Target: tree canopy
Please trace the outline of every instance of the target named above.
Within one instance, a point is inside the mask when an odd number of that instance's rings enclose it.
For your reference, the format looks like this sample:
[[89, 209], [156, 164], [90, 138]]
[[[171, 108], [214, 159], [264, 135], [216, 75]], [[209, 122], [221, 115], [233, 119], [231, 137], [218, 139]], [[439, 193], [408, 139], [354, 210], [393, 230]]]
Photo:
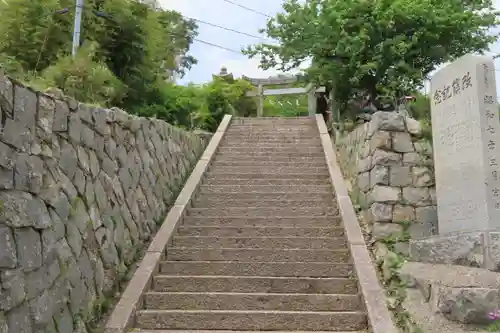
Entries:
[[[172, 72], [182, 75], [197, 61], [188, 54], [190, 46], [197, 33], [197, 26], [192, 20], [186, 19], [176, 12], [163, 10], [153, 10], [147, 6], [134, 1], [122, 0], [87, 0], [85, 4], [82, 25], [81, 43], [94, 45], [81, 51], [88, 54], [92, 48], [91, 57], [95, 64], [105, 65], [122, 84], [125, 92], [121, 89], [117, 95], [109, 100], [109, 103], [133, 105], [142, 104], [145, 96], [153, 97], [157, 93], [156, 82], [165, 81]], [[0, 60], [10, 73], [28, 79], [43, 73], [45, 69], [56, 66], [63, 67], [67, 70], [72, 62], [65, 58], [70, 54], [72, 39], [74, 0], [10, 0], [0, 4], [2, 19], [0, 23]], [[68, 11], [59, 11], [66, 7]]]
[[264, 31], [268, 37], [277, 40], [277, 44], [262, 43], [246, 49], [246, 53], [252, 56], [261, 55], [261, 67], [266, 69], [273, 67], [285, 71], [298, 67], [304, 60], [311, 60], [312, 64], [307, 73], [310, 79], [333, 89], [336, 100], [343, 108], [355, 94], [366, 93], [374, 100], [379, 96], [399, 97], [421, 85], [425, 77], [440, 64], [471, 52], [483, 52], [497, 37], [492, 35], [490, 29], [498, 23], [498, 13], [494, 11], [490, 0], [308, 0], [301, 2], [294, 0], [286, 0], [283, 6], [284, 12], [269, 20]]

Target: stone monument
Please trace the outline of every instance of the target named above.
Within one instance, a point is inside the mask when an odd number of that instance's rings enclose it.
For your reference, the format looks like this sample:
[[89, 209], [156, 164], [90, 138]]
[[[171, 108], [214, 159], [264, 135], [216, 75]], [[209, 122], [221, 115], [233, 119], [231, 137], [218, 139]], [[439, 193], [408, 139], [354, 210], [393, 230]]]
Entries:
[[412, 240], [411, 245], [411, 258], [421, 261], [460, 264], [496, 269], [498, 265], [500, 248], [500, 199], [500, 125], [498, 113], [494, 63], [492, 58], [467, 54], [436, 73], [431, 80], [431, 107], [438, 218], [438, 228], [439, 236], [424, 240]]

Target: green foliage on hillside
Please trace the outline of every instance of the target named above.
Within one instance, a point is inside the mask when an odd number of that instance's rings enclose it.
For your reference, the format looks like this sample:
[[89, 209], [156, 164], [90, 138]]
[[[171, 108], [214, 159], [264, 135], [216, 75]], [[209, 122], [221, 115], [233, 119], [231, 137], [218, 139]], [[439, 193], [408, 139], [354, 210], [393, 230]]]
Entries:
[[306, 95], [286, 95], [284, 96], [270, 96], [265, 98], [264, 105], [264, 116], [281, 116], [285, 117], [306, 116], [308, 115], [308, 99]]
[[438, 65], [470, 52], [480, 52], [486, 50], [489, 44], [496, 40], [496, 36], [491, 36], [489, 28], [495, 27], [498, 21], [490, 0], [465, 1], [446, 0], [286, 0], [283, 6], [284, 12], [269, 20], [265, 32], [268, 37], [277, 40], [278, 44], [258, 44], [245, 51], [251, 56], [261, 55], [263, 68], [275, 68], [286, 70], [298, 67], [304, 60], [312, 59], [312, 64], [307, 73], [310, 79], [333, 89], [339, 109], [345, 109], [348, 101], [365, 92], [374, 101], [380, 96], [393, 99], [404, 95], [420, 86], [427, 75]]

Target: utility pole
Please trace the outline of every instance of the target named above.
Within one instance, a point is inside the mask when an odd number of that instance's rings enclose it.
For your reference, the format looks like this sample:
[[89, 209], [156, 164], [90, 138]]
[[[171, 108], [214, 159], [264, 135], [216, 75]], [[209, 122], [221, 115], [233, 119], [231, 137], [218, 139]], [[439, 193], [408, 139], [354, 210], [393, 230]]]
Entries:
[[83, 9], [84, 1], [85, 0], [76, 0], [75, 12], [74, 23], [73, 36], [72, 53], [72, 57], [74, 58], [79, 47], [80, 43], [81, 22]]

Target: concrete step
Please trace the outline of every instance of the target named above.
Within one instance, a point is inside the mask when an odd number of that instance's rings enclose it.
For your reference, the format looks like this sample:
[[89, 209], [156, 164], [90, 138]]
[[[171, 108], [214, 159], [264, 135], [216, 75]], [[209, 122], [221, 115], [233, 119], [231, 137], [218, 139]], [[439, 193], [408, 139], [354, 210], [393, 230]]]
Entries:
[[352, 274], [352, 265], [343, 263], [307, 262], [224, 262], [198, 261], [164, 261], [160, 263], [160, 273], [172, 275], [215, 275], [238, 276], [253, 276], [298, 277], [335, 277], [346, 278]]
[[136, 314], [136, 327], [147, 329], [159, 329], [163, 328], [174, 329], [207, 330], [260, 330], [264, 331], [275, 330], [309, 330], [316, 331], [320, 330], [329, 331], [361, 330], [367, 328], [367, 318], [363, 312], [316, 312], [294, 311], [246, 311], [224, 310], [139, 310]]
[[284, 117], [271, 117], [267, 116], [265, 117], [238, 117], [232, 118], [231, 126], [254, 125], [258, 125], [281, 124], [289, 124], [294, 125], [301, 124], [305, 124], [313, 126], [316, 126], [315, 116], [306, 116]]
[[241, 127], [237, 128], [230, 128], [226, 131], [226, 135], [252, 135], [257, 134], [273, 136], [288, 136], [286, 135], [303, 136], [301, 135], [309, 136], [318, 135], [318, 129], [309, 127], [295, 128], [290, 128], [268, 127], [263, 128], [251, 127]]
[[213, 173], [224, 174], [232, 174], [240, 172], [248, 174], [271, 175], [275, 178], [278, 174], [296, 174], [300, 172], [305, 174], [309, 174], [321, 177], [325, 177], [329, 176], [328, 170], [326, 166], [320, 167], [294, 167], [292, 163], [290, 166], [277, 167], [272, 165], [267, 165], [265, 162], [258, 166], [223, 166], [213, 165], [209, 167], [209, 172]]
[[292, 147], [275, 147], [271, 148], [267, 147], [262, 147], [259, 145], [253, 145], [255, 146], [237, 147], [226, 147], [220, 148], [219, 152], [225, 152], [225, 153], [229, 152], [240, 153], [257, 154], [269, 152], [274, 152], [284, 154], [305, 154], [307, 153], [312, 154], [319, 153], [323, 153], [322, 146], [318, 145], [310, 146], [296, 147], [290, 146]]
[[183, 226], [215, 226], [250, 227], [301, 227], [340, 227], [342, 222], [340, 216], [330, 217], [291, 216], [271, 217], [251, 217], [229, 216], [223, 217], [211, 216], [197, 217], [192, 216], [183, 218]]
[[[316, 198], [316, 200], [291, 200], [269, 199], [264, 200], [256, 198], [254, 199], [241, 199], [237, 197], [230, 199], [215, 197], [205, 195], [194, 200], [191, 207], [198, 208], [214, 208], [223, 206], [228, 207], [258, 207], [262, 208], [291, 207], [303, 207], [307, 208], [318, 207], [327, 207], [336, 208], [337, 204], [333, 197], [320, 198]], [[300, 215], [306, 215], [305, 213]]]
[[243, 311], [248, 310], [252, 311], [257, 310], [291, 311], [355, 311], [361, 308], [360, 297], [356, 295], [334, 294], [290, 294], [278, 293], [274, 294], [264, 293], [219, 293], [215, 292], [205, 293], [165, 292], [147, 292], [144, 296], [144, 309], [171, 310], [236, 310]]
[[319, 159], [314, 161], [289, 161], [275, 161], [271, 160], [267, 161], [257, 160], [258, 161], [252, 160], [215, 160], [210, 166], [233, 167], [259, 167], [264, 164], [268, 167], [284, 168], [285, 167], [306, 168], [315, 168], [326, 167], [325, 159]]
[[298, 138], [274, 138], [274, 139], [267, 137], [253, 137], [251, 138], [224, 138], [220, 145], [221, 150], [227, 147], [236, 147], [253, 145], [268, 146], [321, 146], [321, 142], [319, 138], [306, 138], [302, 139]]
[[291, 194], [294, 193], [308, 193], [327, 194], [332, 192], [332, 185], [282, 185], [278, 186], [262, 185], [200, 185], [200, 193], [243, 193], [241, 192], [250, 193], [260, 192], [267, 193], [283, 193], [283, 192]]
[[237, 126], [255, 124], [255, 125], [276, 124], [288, 123], [291, 124], [306, 124], [315, 125], [316, 123], [315, 116], [300, 116], [295, 117], [234, 117], [231, 122], [231, 126]]
[[305, 201], [297, 200], [276, 200], [268, 199], [270, 200], [254, 199], [241, 199], [237, 198], [229, 199], [224, 199], [213, 198], [210, 196], [203, 196], [202, 198], [195, 200], [192, 204], [193, 207], [200, 208], [233, 207], [258, 207], [262, 208], [271, 207], [336, 207], [336, 203], [333, 199], [323, 200], [309, 200]]
[[[230, 135], [232, 136], [224, 136], [221, 144], [223, 145], [227, 143], [232, 144], [237, 144], [243, 145], [251, 141], [257, 141], [265, 144], [288, 143], [292, 143], [292, 142], [297, 144], [302, 143], [304, 144], [313, 142], [321, 144], [320, 138], [319, 134], [313, 135], [304, 135], [284, 136], [286, 135], [274, 136], [273, 134], [263, 135], [251, 135], [239, 136], [235, 134]], [[235, 138], [235, 137], [241, 140], [230, 140]]]
[[319, 206], [315, 207], [296, 207], [292, 206], [280, 207], [260, 207], [256, 206], [252, 207], [230, 207], [225, 204], [215, 208], [192, 208], [188, 209], [187, 214], [189, 216], [236, 216], [262, 217], [268, 217], [289, 215], [292, 216], [298, 214], [305, 216], [336, 216], [339, 212], [338, 208], [331, 205], [328, 207]]
[[318, 130], [317, 125], [312, 122], [300, 122], [294, 121], [290, 122], [290, 121], [286, 122], [280, 121], [282, 122], [270, 122], [255, 124], [250, 123], [244, 124], [238, 124], [232, 123], [228, 129], [236, 130], [239, 129], [253, 128], [257, 129], [274, 128], [281, 130], [291, 130], [310, 129], [314, 129]]
[[228, 174], [215, 171], [213, 172], [207, 172], [205, 179], [264, 179], [268, 178], [273, 179], [286, 179], [284, 180], [293, 179], [314, 179], [329, 180], [329, 175], [327, 174], [319, 175], [315, 174], [299, 173], [284, 173], [278, 174], [274, 173], [248, 173], [236, 172]]
[[291, 164], [297, 168], [309, 167], [317, 168], [326, 166], [325, 160], [323, 157], [312, 159], [304, 159], [296, 161], [292, 160], [293, 161], [275, 160], [270, 158], [271, 156], [268, 158], [260, 158], [256, 160], [250, 159], [235, 160], [221, 159], [216, 158], [211, 165], [230, 166], [260, 166], [264, 163], [278, 167], [282, 167], [289, 166]]
[[227, 162], [236, 161], [240, 163], [247, 162], [258, 163], [259, 165], [266, 162], [271, 164], [276, 163], [284, 163], [282, 164], [289, 163], [287, 164], [294, 163], [321, 162], [326, 163], [324, 156], [315, 157], [303, 156], [277, 156], [272, 154], [267, 156], [264, 155], [260, 156], [254, 156], [250, 159], [240, 159], [236, 160], [230, 156], [223, 156], [217, 155], [214, 161], [221, 162]]
[[[212, 330], [155, 330], [147, 330], [139, 329], [135, 330], [133, 329], [127, 332], [130, 333], [254, 333], [257, 331], [234, 331], [226, 330], [222, 331]], [[335, 332], [338, 333], [369, 333], [366, 331], [351, 331], [349, 332]], [[273, 333], [293, 333], [290, 331], [273, 331]], [[316, 333], [328, 333], [330, 332], [324, 331], [313, 331]], [[303, 331], [299, 333], [313, 333], [313, 332]]]
[[283, 128], [275, 127], [262, 127], [260, 128], [256, 127], [234, 128], [229, 128], [226, 133], [227, 134], [236, 135], [240, 134], [251, 135], [255, 133], [270, 137], [277, 136], [291, 136], [289, 135], [298, 136], [302, 136], [309, 137], [314, 136], [319, 137], [319, 132], [317, 128], [310, 127], [306, 126], [307, 127], [281, 127]]
[[290, 150], [294, 148], [307, 150], [313, 148], [322, 149], [322, 144], [319, 138], [307, 138], [301, 139], [293, 137], [288, 138], [284, 137], [277, 137], [273, 139], [267, 138], [265, 139], [261, 136], [257, 136], [255, 137], [238, 138], [224, 137], [224, 138], [219, 147], [220, 150], [231, 149], [248, 149], [252, 148], [269, 149], [277, 149], [282, 148]]
[[223, 237], [240, 236], [244, 235], [246, 237], [274, 237], [278, 236], [305, 237], [340, 237], [344, 236], [344, 229], [341, 227], [320, 228], [304, 227], [278, 227], [274, 226], [266, 227], [249, 227], [205, 226], [192, 227], [186, 226], [180, 226], [177, 230], [177, 235], [182, 236], [206, 236]]
[[227, 200], [232, 199], [251, 200], [255, 200], [260, 198], [262, 201], [271, 200], [278, 200], [285, 201], [292, 200], [299, 201], [303, 200], [308, 201], [322, 201], [330, 203], [335, 201], [335, 197], [332, 192], [310, 193], [301, 193], [293, 192], [295, 193], [283, 192], [238, 192], [238, 196], [236, 197], [233, 192], [226, 193], [206, 192], [201, 192], [196, 196], [195, 200], [204, 200], [208, 198], [216, 200]]
[[264, 293], [301, 293], [324, 294], [333, 294], [337, 293], [348, 294], [356, 294], [358, 290], [356, 281], [348, 278], [319, 278], [297, 277], [279, 277], [225, 276], [186, 276], [156, 275], [153, 279], [153, 291], [160, 291], [197, 292], [234, 292], [249, 293], [253, 292]]
[[317, 158], [324, 157], [324, 153], [320, 150], [312, 151], [294, 151], [296, 152], [288, 151], [271, 151], [265, 150], [247, 151], [243, 151], [227, 149], [221, 149], [217, 154], [218, 157], [228, 157], [228, 156], [240, 159], [244, 158], [249, 159], [249, 157], [273, 156], [276, 157], [289, 157], [294, 158], [299, 156], [307, 158]]
[[328, 237], [319, 238], [301, 237], [223, 237], [201, 236], [174, 236], [172, 242], [172, 246], [184, 248], [235, 248], [239, 249], [244, 248], [271, 249], [339, 249], [348, 247], [345, 237], [332, 238]]
[[313, 122], [308, 121], [304, 123], [295, 121], [291, 122], [279, 122], [281, 123], [273, 122], [274, 123], [267, 122], [263, 124], [262, 123], [258, 124], [238, 124], [232, 123], [229, 129], [252, 128], [258, 128], [256, 129], [268, 127], [282, 129], [298, 129], [307, 128], [311, 129], [312, 128], [317, 130], [317, 125]]
[[317, 130], [291, 131], [283, 131], [270, 128], [265, 130], [258, 130], [228, 131], [224, 136], [224, 138], [234, 138], [239, 137], [243, 138], [266, 137], [278, 139], [283, 138], [316, 138], [320, 135]]
[[[268, 148], [291, 148], [295, 147], [300, 148], [323, 147], [319, 138], [318, 140], [312, 140], [308, 142], [293, 143], [291, 142], [282, 144], [278, 142], [260, 142], [259, 147], [263, 149]], [[224, 141], [226, 142], [221, 143], [219, 147], [220, 149], [231, 148], [248, 148], [248, 145], [244, 144], [240, 142], [228, 141]]]
[[340, 250], [318, 249], [279, 249], [273, 248], [269, 249], [261, 248], [212, 248], [208, 247], [204, 248], [187, 248], [171, 247], [167, 249], [167, 259], [171, 261], [231, 261], [254, 262], [321, 262], [344, 263], [348, 263], [350, 259], [349, 253], [345, 248]]

